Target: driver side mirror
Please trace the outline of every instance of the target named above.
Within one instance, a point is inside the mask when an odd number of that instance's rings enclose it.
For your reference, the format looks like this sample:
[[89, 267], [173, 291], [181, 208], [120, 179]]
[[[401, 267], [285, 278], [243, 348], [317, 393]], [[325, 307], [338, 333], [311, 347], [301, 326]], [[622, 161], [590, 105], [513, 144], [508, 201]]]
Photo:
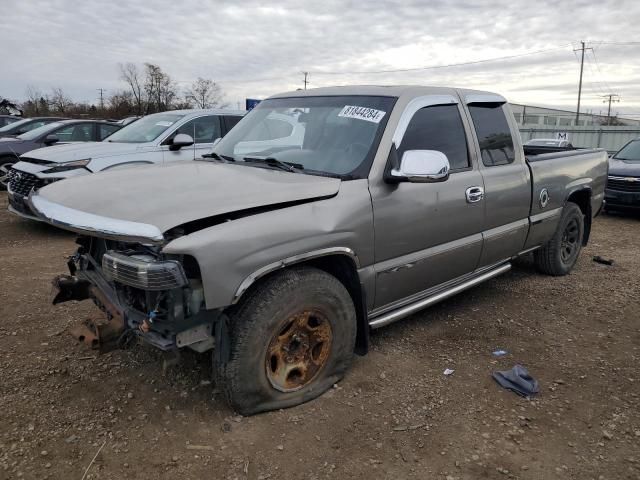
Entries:
[[216, 138], [213, 142], [212, 146], [215, 146], [221, 141], [221, 137], [217, 137], [219, 138]]
[[399, 168], [395, 168], [390, 171], [390, 178], [396, 182], [425, 183], [432, 183], [445, 181], [449, 178], [450, 164], [446, 155], [440, 151], [432, 150], [409, 150], [404, 152], [400, 164]]
[[48, 134], [44, 139], [44, 144], [48, 146], [52, 145], [58, 142], [59, 141], [59, 137], [57, 135], [53, 134]]
[[194, 140], [191, 136], [187, 134], [179, 133], [173, 139], [169, 147], [169, 149], [173, 151], [178, 150], [183, 147], [189, 146], [194, 144]]

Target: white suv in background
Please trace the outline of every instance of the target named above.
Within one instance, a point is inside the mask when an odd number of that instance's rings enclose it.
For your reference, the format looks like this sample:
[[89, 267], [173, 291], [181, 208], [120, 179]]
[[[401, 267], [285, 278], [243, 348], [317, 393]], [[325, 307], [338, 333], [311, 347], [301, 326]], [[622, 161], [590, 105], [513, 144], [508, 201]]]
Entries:
[[111, 169], [140, 165], [164, 163], [196, 159], [211, 151], [215, 141], [225, 135], [242, 117], [246, 111], [216, 110], [181, 110], [158, 113], [146, 116], [124, 127], [101, 142], [92, 142], [55, 146], [33, 150], [21, 156], [19, 162], [14, 165], [8, 176], [9, 211], [21, 216], [35, 219], [25, 201], [31, 191], [53, 182], [64, 179]]

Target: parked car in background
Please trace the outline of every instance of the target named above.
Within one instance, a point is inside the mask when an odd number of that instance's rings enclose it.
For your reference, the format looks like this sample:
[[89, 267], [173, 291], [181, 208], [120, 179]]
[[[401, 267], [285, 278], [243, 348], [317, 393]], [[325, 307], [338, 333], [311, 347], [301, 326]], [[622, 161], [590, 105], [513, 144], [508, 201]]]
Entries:
[[22, 117], [11, 115], [0, 115], [0, 128], [16, 122], [23, 119], [22, 118]]
[[64, 117], [33, 117], [19, 120], [0, 128], [0, 138], [20, 135], [34, 129], [49, 123], [67, 119]]
[[606, 210], [633, 208], [640, 208], [640, 138], [629, 142], [609, 159], [609, 167], [607, 185], [605, 192]]
[[122, 125], [123, 127], [140, 119], [143, 116], [129, 116], [131, 117], [127, 117], [118, 121], [116, 122]]
[[[94, 331], [84, 328], [78, 336], [90, 344], [129, 335], [167, 352], [187, 347], [200, 352], [211, 350], [216, 383], [235, 410], [244, 415], [296, 405], [315, 398], [342, 378], [356, 353], [366, 354], [370, 329], [379, 328], [505, 272], [516, 257], [532, 251], [538, 270], [550, 275], [567, 275], [573, 268], [603, 202], [608, 154], [599, 148], [532, 154], [522, 147], [517, 124], [504, 98], [498, 94], [453, 88], [352, 86], [291, 92], [265, 99], [213, 148], [210, 158], [182, 165], [110, 172], [50, 185], [31, 195], [29, 205], [42, 220], [79, 233], [78, 248], [67, 264], [70, 273], [53, 281], [59, 290], [53, 302], [92, 299], [111, 321]], [[292, 128], [272, 121], [285, 119]]]
[[43, 148], [31, 151], [20, 157], [20, 161], [13, 166], [9, 174], [8, 183], [10, 211], [22, 216], [33, 218], [25, 201], [30, 192], [46, 184], [64, 179], [112, 169], [158, 163], [169, 163], [177, 161], [193, 160], [211, 151], [215, 140], [220, 138], [247, 112], [224, 110], [182, 110], [164, 112], [146, 116], [122, 128], [101, 142], [84, 144], [61, 145], [54, 148]]
[[536, 138], [537, 139], [532, 139], [523, 144], [525, 146], [531, 146], [550, 147], [573, 148], [573, 145], [567, 140], [556, 139], [552, 139]]
[[121, 128], [119, 124], [104, 121], [90, 120], [64, 120], [46, 124], [15, 137], [0, 138], [0, 190], [6, 189], [9, 172], [13, 165], [20, 160], [19, 156], [32, 150], [53, 145], [76, 142], [93, 142], [100, 141]]

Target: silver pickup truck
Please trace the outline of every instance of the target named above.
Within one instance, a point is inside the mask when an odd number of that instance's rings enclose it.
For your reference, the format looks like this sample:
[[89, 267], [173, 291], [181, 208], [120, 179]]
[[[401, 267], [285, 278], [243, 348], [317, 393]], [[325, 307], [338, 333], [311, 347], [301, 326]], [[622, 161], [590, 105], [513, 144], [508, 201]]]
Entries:
[[216, 379], [231, 405], [243, 415], [292, 406], [319, 396], [343, 376], [356, 353], [365, 354], [370, 332], [509, 270], [513, 259], [532, 251], [540, 271], [552, 275], [569, 274], [589, 236], [593, 218], [601, 211], [607, 172], [607, 156], [605, 150], [524, 151], [513, 115], [502, 95], [454, 88], [365, 86], [328, 88], [279, 94], [262, 102], [200, 161], [104, 173], [49, 185], [30, 195], [29, 204], [42, 220], [79, 233], [78, 249], [68, 262], [70, 273], [53, 280], [58, 292], [53, 303], [91, 298], [106, 315], [108, 322], [86, 326], [78, 336], [97, 347], [115, 338], [119, 342], [136, 338], [168, 352], [187, 347], [200, 352], [211, 351]]

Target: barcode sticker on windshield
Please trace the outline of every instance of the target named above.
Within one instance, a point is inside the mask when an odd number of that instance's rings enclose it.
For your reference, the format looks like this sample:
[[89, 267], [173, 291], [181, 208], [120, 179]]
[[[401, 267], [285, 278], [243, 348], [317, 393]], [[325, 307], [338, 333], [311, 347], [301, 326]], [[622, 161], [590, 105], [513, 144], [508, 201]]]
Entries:
[[338, 115], [340, 117], [353, 118], [368, 121], [376, 124], [380, 122], [386, 113], [386, 112], [366, 107], [352, 106], [346, 105]]
[[156, 126], [167, 127], [171, 126], [174, 122], [168, 121], [160, 121], [156, 123]]

